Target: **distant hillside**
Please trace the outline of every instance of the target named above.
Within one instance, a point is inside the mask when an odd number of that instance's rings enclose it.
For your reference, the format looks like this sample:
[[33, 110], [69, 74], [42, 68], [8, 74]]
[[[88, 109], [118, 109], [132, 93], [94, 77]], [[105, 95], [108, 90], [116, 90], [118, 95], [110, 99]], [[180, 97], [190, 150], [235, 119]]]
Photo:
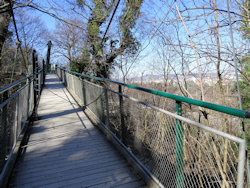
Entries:
[[[158, 83], [163, 81], [164, 77], [165, 76], [158, 74], [160, 75], [145, 74], [147, 75], [143, 75], [143, 77], [139, 76], [133, 77], [129, 79], [130, 81], [135, 82], [141, 82], [141, 78], [143, 81], [144, 82], [154, 82]], [[204, 82], [208, 83], [217, 81], [217, 74], [215, 73], [207, 73], [202, 75], [203, 79]], [[191, 74], [186, 77], [187, 82], [188, 81], [195, 81], [198, 79], [199, 81], [199, 75], [197, 74]], [[235, 81], [235, 75], [233, 74], [225, 74], [224, 77], [225, 80]], [[174, 82], [178, 81], [177, 80], [177, 78], [175, 74], [169, 74], [168, 80], [170, 81], [171, 80]], [[180, 79], [183, 79], [183, 75], [178, 75], [179, 80]], [[119, 81], [121, 81], [120, 79]]]

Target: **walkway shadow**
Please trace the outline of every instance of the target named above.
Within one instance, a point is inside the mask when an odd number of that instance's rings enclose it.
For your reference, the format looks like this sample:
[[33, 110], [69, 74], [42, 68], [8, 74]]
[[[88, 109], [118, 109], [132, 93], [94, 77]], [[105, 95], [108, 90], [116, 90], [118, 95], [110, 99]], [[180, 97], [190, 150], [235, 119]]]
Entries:
[[[45, 80], [45, 82], [58, 82], [59, 81], [58, 78], [52, 78], [50, 77], [56, 74], [47, 74]], [[48, 78], [49, 77], [51, 78]]]
[[61, 85], [63, 84], [59, 83], [54, 83], [52, 84], [45, 84], [45, 88], [52, 89], [62, 89], [65, 87]]
[[50, 114], [39, 116], [38, 119], [41, 120], [53, 118], [66, 115], [79, 112], [82, 111], [82, 108], [75, 108], [77, 109], [72, 109], [63, 111]]

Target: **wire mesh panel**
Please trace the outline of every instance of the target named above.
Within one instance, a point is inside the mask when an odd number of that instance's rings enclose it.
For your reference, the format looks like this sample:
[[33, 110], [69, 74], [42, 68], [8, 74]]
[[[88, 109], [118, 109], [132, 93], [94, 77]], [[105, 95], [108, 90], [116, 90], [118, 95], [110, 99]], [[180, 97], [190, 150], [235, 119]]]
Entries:
[[83, 88], [82, 86], [83, 82], [81, 78], [77, 77], [75, 77], [74, 80], [74, 88], [75, 94], [80, 102], [81, 100], [83, 104], [84, 99], [83, 98]]
[[102, 87], [96, 84], [94, 84], [88, 81], [84, 80], [83, 85], [85, 91], [86, 105], [100, 120], [103, 120], [104, 112], [104, 105], [103, 101], [104, 95], [104, 91]]
[[[73, 75], [71, 75], [67, 73], [66, 72], [65, 77], [66, 79], [68, 84], [67, 87], [68, 90], [72, 92], [70, 93], [73, 93], [74, 95], [74, 91], [73, 87], [74, 89], [73, 80]], [[64, 79], [63, 81], [65, 82]]]
[[29, 88], [30, 92], [28, 93], [27, 100], [29, 99], [29, 107], [28, 112], [30, 116], [34, 108], [34, 83], [31, 81], [29, 84]]
[[14, 97], [6, 103], [2, 105], [1, 106], [0, 116], [1, 118], [1, 126], [0, 124], [1, 130], [0, 136], [1, 142], [0, 140], [1, 148], [0, 146], [1, 158], [1, 171], [5, 163], [12, 148], [14, 140], [14, 136], [13, 132], [15, 128], [16, 118], [17, 114], [16, 116], [17, 111], [16, 110], [16, 105], [17, 97], [18, 96]]
[[221, 136], [208, 132], [184, 122], [183, 123], [183, 166], [183, 182], [188, 185], [204, 186], [205, 187], [209, 186], [212, 187], [236, 187], [237, 183], [237, 171], [239, 152], [239, 143], [227, 139]]
[[29, 102], [30, 98], [28, 98], [29, 94], [29, 87], [31, 86], [27, 85], [20, 91], [19, 98], [19, 106], [17, 106], [19, 114], [18, 117], [19, 118], [18, 121], [17, 133], [20, 134], [21, 130], [24, 126], [26, 122], [30, 115], [28, 112], [29, 110]]
[[[226, 135], [234, 140], [232, 140], [214, 132], [214, 129], [207, 130], [203, 128], [207, 126], [189, 120], [188, 122], [182, 120], [172, 115], [166, 114], [164, 110], [159, 111], [148, 106], [143, 102], [136, 102], [131, 100], [131, 98], [124, 98], [124, 115], [126, 130], [126, 140], [123, 141], [127, 146], [140, 160], [160, 181], [164, 186], [169, 187], [236, 187], [239, 173], [239, 154], [243, 149], [244, 141], [230, 135]], [[109, 108], [112, 109], [111, 102]], [[201, 129], [197, 124], [202, 126]], [[244, 171], [243, 167], [240, 171]], [[240, 145], [242, 146], [240, 152]], [[117, 115], [119, 116], [119, 111]]]
[[[107, 125], [107, 123], [109, 124], [109, 128], [117, 137], [121, 139], [121, 115], [120, 108], [119, 95], [116, 94], [107, 90], [107, 100], [104, 101], [108, 104], [108, 110], [105, 104], [106, 113], [105, 114], [109, 113], [109, 122], [106, 122]], [[104, 118], [107, 118], [107, 114], [106, 117]]]
[[75, 96], [77, 101], [82, 103], [80, 104], [83, 104], [83, 88], [82, 83], [83, 85], [82, 79], [73, 75], [66, 73], [66, 78], [68, 83], [68, 87], [67, 87], [70, 92]]
[[57, 68], [56, 71], [57, 76], [61, 79], [61, 72], [62, 70]]
[[[11, 85], [1, 92], [2, 102], [0, 105], [0, 174], [2, 179], [2, 171], [5, 165], [10, 158], [18, 140], [20, 135], [23, 131], [24, 126], [26, 122], [31, 115], [33, 111], [35, 106], [34, 101], [35, 94], [34, 90], [36, 90], [36, 97], [39, 98], [41, 93], [43, 77], [44, 76], [42, 71], [40, 71], [37, 78], [38, 78], [35, 83], [30, 76], [20, 80], [20, 84]], [[24, 85], [22, 88], [22, 83]], [[36, 85], [35, 87], [34, 82]]]
[[65, 71], [61, 71], [61, 79], [63, 83], [64, 83], [66, 87], [68, 86], [67, 82], [68, 80], [66, 78], [66, 72]]
[[83, 80], [80, 78], [63, 71], [64, 74], [60, 74], [62, 73], [61, 71], [58, 76], [61, 76], [61, 80], [63, 81], [67, 88], [73, 96], [81, 105], [85, 105], [87, 107], [101, 120], [103, 120], [104, 114], [104, 88], [96, 84], [94, 84], [86, 80]]
[[14, 147], [16, 143], [24, 125], [30, 114], [29, 112], [28, 114], [28, 106], [30, 106], [31, 100], [31, 98], [28, 98], [30, 86], [31, 85], [27, 84], [21, 88], [15, 93], [6, 100], [0, 105], [0, 133], [1, 131], [0, 139], [1, 139], [0, 143], [1, 145], [0, 149], [1, 157], [1, 166], [0, 171], [1, 171], [9, 157], [9, 155]]

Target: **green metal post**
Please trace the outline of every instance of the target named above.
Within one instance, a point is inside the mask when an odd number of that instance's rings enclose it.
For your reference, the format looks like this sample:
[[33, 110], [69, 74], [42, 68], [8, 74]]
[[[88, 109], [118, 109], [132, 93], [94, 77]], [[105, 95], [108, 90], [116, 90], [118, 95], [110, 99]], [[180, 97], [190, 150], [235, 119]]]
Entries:
[[85, 86], [85, 82], [83, 78], [81, 78], [82, 89], [83, 97], [83, 102], [82, 100], [83, 104], [83, 108], [86, 109], [87, 107], [87, 99]]
[[[126, 135], [127, 131], [125, 126], [124, 111], [124, 105], [123, 96], [119, 95], [120, 108], [121, 124], [121, 130], [120, 135], [121, 133], [120, 137], [121, 135], [121, 140], [126, 146]], [[122, 89], [121, 85], [118, 86], [119, 92], [121, 95], [122, 93]]]
[[[182, 123], [180, 120], [176, 120], [176, 156], [176, 188], [183, 188], [184, 186], [184, 175], [183, 164], [184, 166], [183, 159], [183, 128]], [[181, 116], [182, 114], [181, 102], [180, 101], [176, 101], [176, 110], [177, 114]]]
[[106, 108], [105, 124], [108, 128], [110, 131], [110, 125], [109, 110], [109, 105], [108, 92], [106, 87], [104, 87], [105, 102]]
[[[101, 110], [100, 108], [101, 112], [100, 117], [99, 117], [101, 121], [105, 122], [104, 121], [104, 113], [103, 100], [102, 96], [103, 92], [103, 89], [101, 88], [99, 88], [99, 92], [98, 93], [100, 94], [98, 94], [100, 98], [100, 106]], [[102, 85], [100, 81], [98, 81], [98, 85], [102, 87]]]
[[44, 88], [45, 84], [46, 70], [45, 69], [46, 65], [45, 67], [45, 62], [43, 58], [42, 65], [43, 75], [42, 79], [43, 78], [42, 86], [43, 86]]

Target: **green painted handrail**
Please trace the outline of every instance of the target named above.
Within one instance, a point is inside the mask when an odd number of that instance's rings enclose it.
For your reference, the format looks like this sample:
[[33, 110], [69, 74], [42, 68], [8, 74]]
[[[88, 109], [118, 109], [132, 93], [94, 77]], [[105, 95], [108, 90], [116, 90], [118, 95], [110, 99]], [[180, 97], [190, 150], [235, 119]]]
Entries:
[[[27, 75], [27, 76], [20, 79], [8, 85], [1, 88], [0, 89], [0, 94], [16, 86], [17, 85], [18, 85], [24, 81], [32, 77], [34, 77], [34, 74], [29, 74], [31, 75]], [[40, 73], [41, 71], [42, 73], [42, 69], [40, 69], [35, 75]]]
[[0, 88], [0, 94], [12, 88], [17, 85], [18, 85], [24, 81], [30, 78], [31, 76], [32, 78], [32, 74], [31, 74], [26, 77], [20, 79], [4, 87]]
[[105, 81], [128, 87], [134, 89], [139, 90], [156, 95], [172, 99], [178, 101], [183, 102], [194, 105], [217, 111], [220, 112], [232, 115], [243, 118], [250, 118], [250, 112], [233, 108], [220, 105], [207, 102], [189, 98], [172, 94], [164, 92], [146, 88], [129, 84], [127, 84], [120, 82], [104, 78], [97, 77], [79, 73], [72, 71], [67, 70], [59, 67], [59, 68], [68, 72], [76, 75], [94, 79], [98, 80]]

